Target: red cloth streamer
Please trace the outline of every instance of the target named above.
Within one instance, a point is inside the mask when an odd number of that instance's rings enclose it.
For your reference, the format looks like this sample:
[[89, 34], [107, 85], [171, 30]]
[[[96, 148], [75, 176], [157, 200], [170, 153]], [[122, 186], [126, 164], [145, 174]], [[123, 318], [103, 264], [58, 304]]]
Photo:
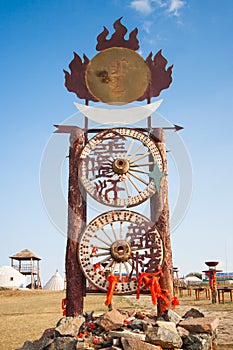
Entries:
[[209, 279], [210, 288], [212, 291], [216, 291], [217, 283], [216, 275], [216, 271], [206, 271], [206, 274]]
[[161, 310], [163, 312], [167, 309], [170, 304], [170, 302], [168, 298], [168, 294], [167, 290], [163, 289], [161, 289], [159, 282], [159, 280], [163, 273], [161, 268], [160, 267], [156, 273], [150, 273], [142, 272], [139, 276], [138, 284], [136, 292], [136, 298], [139, 299], [140, 295], [140, 290], [143, 284], [144, 284], [145, 289], [150, 289], [151, 294], [152, 302], [155, 306], [157, 303], [160, 299], [163, 303]]
[[171, 306], [172, 304], [173, 309], [177, 306], [179, 305], [179, 299], [175, 296], [174, 296], [171, 301]]
[[108, 290], [106, 296], [107, 297], [105, 303], [106, 307], [107, 306], [112, 302], [112, 299], [115, 287], [118, 282], [120, 277], [118, 276], [111, 275], [106, 277], [106, 280], [109, 281], [109, 285]]
[[93, 246], [92, 250], [91, 255], [95, 255], [97, 253], [98, 249], [98, 247], [97, 246]]
[[96, 271], [101, 269], [101, 264], [99, 262], [97, 263], [93, 266], [95, 273]]
[[62, 304], [63, 316], [66, 316], [66, 298], [63, 298], [62, 300]]
[[93, 267], [95, 272], [100, 273], [98, 274], [102, 274], [104, 270], [103, 266], [99, 263], [101, 262], [96, 263]]
[[87, 332], [83, 332], [85, 333], [78, 333], [80, 334], [76, 335], [76, 338], [83, 338], [88, 336], [90, 334]]

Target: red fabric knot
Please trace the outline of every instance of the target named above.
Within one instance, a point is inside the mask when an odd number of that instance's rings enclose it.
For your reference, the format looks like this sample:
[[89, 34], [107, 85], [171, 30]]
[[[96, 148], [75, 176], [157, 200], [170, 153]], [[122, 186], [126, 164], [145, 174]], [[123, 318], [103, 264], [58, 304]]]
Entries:
[[106, 277], [106, 280], [110, 282], [109, 283], [108, 292], [107, 290], [105, 305], [108, 306], [112, 301], [114, 291], [117, 283], [118, 283], [120, 276], [110, 275]]
[[163, 289], [161, 289], [159, 282], [160, 277], [163, 275], [162, 270], [161, 268], [158, 268], [158, 271], [154, 273], [150, 273], [142, 272], [139, 276], [139, 278], [136, 293], [137, 300], [140, 296], [140, 291], [143, 285], [146, 290], [150, 289], [152, 302], [155, 306], [157, 304], [158, 300], [162, 301], [162, 305], [161, 310], [163, 312], [169, 307], [170, 303], [169, 299], [168, 298], [168, 294], [167, 290]]

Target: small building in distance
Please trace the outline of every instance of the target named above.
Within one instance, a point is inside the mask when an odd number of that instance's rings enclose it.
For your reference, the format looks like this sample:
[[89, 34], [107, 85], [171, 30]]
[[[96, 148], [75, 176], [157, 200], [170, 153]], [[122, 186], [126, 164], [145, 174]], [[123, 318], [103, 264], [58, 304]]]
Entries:
[[[233, 284], [233, 272], [217, 272], [216, 274], [217, 282], [221, 282]], [[207, 281], [208, 282], [209, 280], [207, 276], [205, 275], [207, 274], [203, 274], [203, 281]]]
[[41, 259], [29, 250], [25, 249], [20, 252], [10, 256], [11, 260], [11, 266], [25, 276], [30, 276], [30, 283], [27, 287], [31, 288], [32, 289], [37, 288], [41, 288], [40, 269], [39, 263]]
[[11, 266], [0, 266], [0, 287], [3, 288], [13, 288], [11, 289], [24, 288], [26, 285], [26, 276], [25, 276]]

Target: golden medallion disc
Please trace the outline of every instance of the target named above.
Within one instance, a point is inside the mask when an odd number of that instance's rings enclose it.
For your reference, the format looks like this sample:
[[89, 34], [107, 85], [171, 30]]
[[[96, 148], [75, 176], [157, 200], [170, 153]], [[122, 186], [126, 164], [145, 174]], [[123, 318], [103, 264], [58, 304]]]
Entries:
[[88, 64], [85, 78], [88, 89], [95, 98], [102, 102], [115, 105], [127, 104], [136, 100], [143, 95], [150, 81], [150, 71], [148, 65], [140, 55], [134, 51], [126, 48], [113, 47], [113, 48], [106, 49], [96, 55]]

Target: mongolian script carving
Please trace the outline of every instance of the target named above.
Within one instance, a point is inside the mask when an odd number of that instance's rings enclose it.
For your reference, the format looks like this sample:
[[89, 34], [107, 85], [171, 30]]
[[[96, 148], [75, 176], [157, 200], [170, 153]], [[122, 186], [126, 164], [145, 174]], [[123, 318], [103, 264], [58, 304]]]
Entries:
[[128, 227], [128, 231], [127, 236], [129, 240], [130, 237], [131, 246], [135, 249], [137, 248], [141, 252], [137, 251], [132, 257], [133, 264], [137, 275], [140, 271], [143, 272], [154, 272], [160, 266], [161, 262], [161, 256], [163, 248], [161, 238], [155, 226], [149, 228], [148, 223], [144, 223], [139, 225], [132, 224]]
[[111, 92], [114, 94], [120, 94], [125, 92], [127, 90], [123, 87], [122, 83], [122, 79], [125, 75], [127, 71], [127, 67], [128, 63], [127, 59], [123, 58], [122, 58], [118, 60], [117, 59], [112, 61], [110, 65], [110, 78], [109, 85], [111, 88]]
[[131, 207], [143, 202], [153, 195], [156, 191], [154, 180], [150, 178], [150, 169], [156, 162], [161, 172], [164, 168], [159, 149], [154, 144], [153, 140], [142, 132], [134, 129], [126, 128], [117, 128], [115, 129], [107, 129], [94, 136], [86, 145], [82, 151], [80, 158], [81, 159], [80, 170], [81, 173], [80, 178], [84, 189], [95, 199], [104, 204], [117, 207]]
[[[92, 220], [86, 228], [80, 240], [79, 259], [84, 272], [87, 278], [98, 288], [106, 291], [108, 287], [106, 283], [106, 273], [113, 274], [118, 277], [119, 282], [117, 284], [114, 293], [130, 293], [136, 290], [137, 286], [137, 280], [142, 272], [155, 272], [158, 268], [162, 266], [164, 254], [163, 247], [163, 242], [160, 234], [153, 223], [147, 218], [139, 213], [126, 210], [120, 210], [118, 211], [111, 211], [102, 214]], [[124, 247], [127, 247], [127, 253], [120, 253]]]

